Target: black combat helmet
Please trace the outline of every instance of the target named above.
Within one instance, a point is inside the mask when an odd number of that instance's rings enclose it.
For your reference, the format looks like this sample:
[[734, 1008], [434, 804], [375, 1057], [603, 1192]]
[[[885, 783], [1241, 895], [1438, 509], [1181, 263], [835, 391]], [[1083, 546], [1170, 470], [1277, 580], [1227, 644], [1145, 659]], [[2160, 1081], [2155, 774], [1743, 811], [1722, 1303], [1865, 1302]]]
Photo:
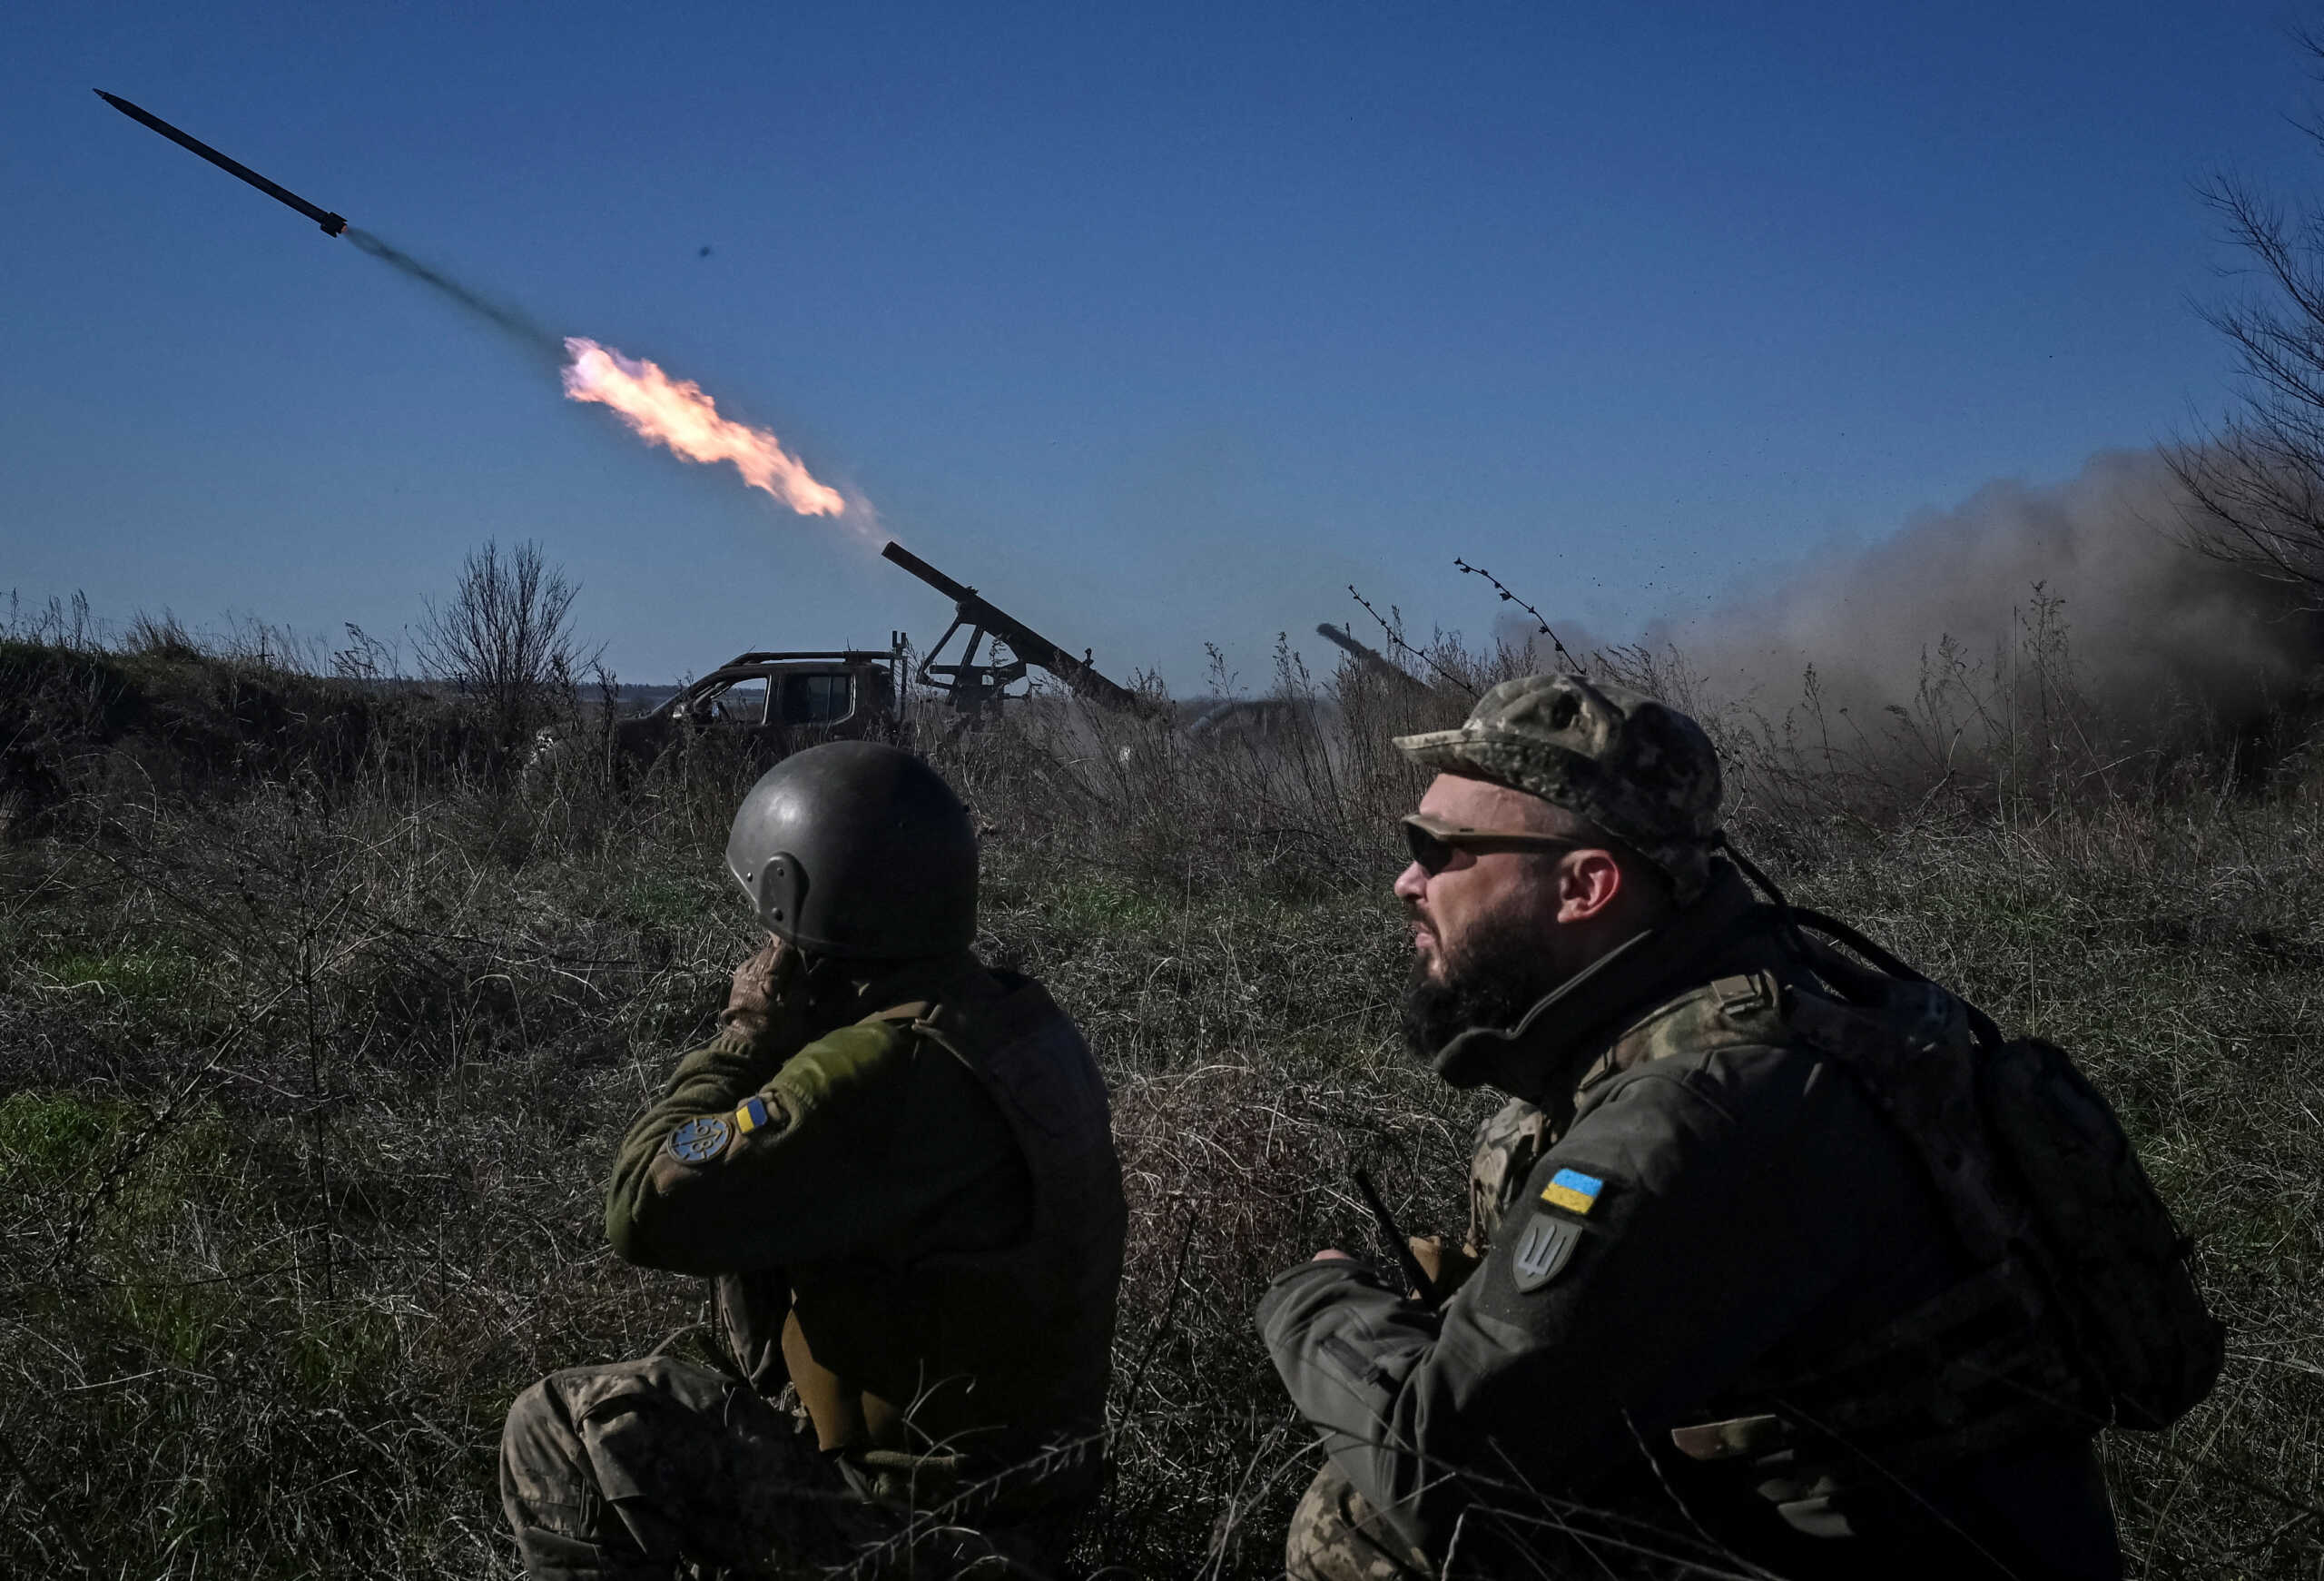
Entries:
[[975, 835], [966, 808], [940, 776], [916, 756], [891, 746], [850, 740], [822, 745], [789, 756], [761, 777], [745, 797], [732, 827], [726, 853], [728, 868], [752, 899], [763, 924], [779, 938], [812, 954], [852, 958], [901, 959], [956, 953], [970, 948], [975, 929], [978, 860]]

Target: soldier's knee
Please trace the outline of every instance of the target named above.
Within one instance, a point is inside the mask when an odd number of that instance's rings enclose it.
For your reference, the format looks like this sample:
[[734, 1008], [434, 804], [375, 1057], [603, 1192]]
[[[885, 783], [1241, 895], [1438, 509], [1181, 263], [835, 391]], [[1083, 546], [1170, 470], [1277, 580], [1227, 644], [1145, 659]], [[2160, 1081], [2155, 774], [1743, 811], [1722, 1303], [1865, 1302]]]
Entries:
[[1334, 1561], [1344, 1540], [1346, 1524], [1340, 1510], [1344, 1496], [1351, 1490], [1335, 1466], [1328, 1458], [1295, 1508], [1285, 1539], [1285, 1569], [1291, 1581], [1327, 1581], [1337, 1573]]
[[507, 1424], [510, 1428], [519, 1423], [534, 1420], [552, 1408], [550, 1403], [550, 1378], [544, 1378], [535, 1381], [517, 1396], [507, 1412]]
[[505, 1501], [528, 1503], [565, 1503], [574, 1500], [573, 1483], [581, 1467], [582, 1448], [566, 1392], [557, 1387], [560, 1375], [551, 1375], [525, 1389], [513, 1403], [505, 1420], [500, 1449], [500, 1479]]
[[518, 1395], [511, 1406], [505, 1420], [502, 1441], [504, 1457], [512, 1448], [550, 1434], [566, 1419], [552, 1388], [553, 1378], [537, 1380]]
[[1327, 1459], [1295, 1511], [1285, 1541], [1285, 1569], [1291, 1581], [1428, 1581], [1435, 1576], [1434, 1567], [1423, 1555], [1405, 1542], [1355, 1489], [1336, 1464]]

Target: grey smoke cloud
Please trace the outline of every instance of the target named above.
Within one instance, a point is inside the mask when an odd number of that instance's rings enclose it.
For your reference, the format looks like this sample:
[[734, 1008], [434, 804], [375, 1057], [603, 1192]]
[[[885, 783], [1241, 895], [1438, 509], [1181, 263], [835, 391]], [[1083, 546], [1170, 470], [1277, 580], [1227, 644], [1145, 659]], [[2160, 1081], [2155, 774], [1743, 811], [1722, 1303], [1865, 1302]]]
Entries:
[[2076, 680], [2115, 730], [2137, 737], [2192, 705], [2224, 723], [2240, 723], [2277, 707], [2324, 661], [2324, 620], [2299, 608], [2294, 591], [2199, 554], [2183, 542], [2181, 491], [2154, 452], [2101, 452], [2063, 485], [1994, 482], [1955, 509], [1919, 516], [1889, 539], [1803, 567], [1769, 591], [1699, 618], [1658, 623], [1648, 630], [1649, 647], [1674, 646], [1710, 702], [1750, 701], [1776, 712], [1797, 698], [1803, 672], [1812, 663], [1829, 699], [1856, 708], [1911, 701], [1927, 657], [1948, 636], [1979, 664], [2012, 648], [2038, 585], [2062, 600]]

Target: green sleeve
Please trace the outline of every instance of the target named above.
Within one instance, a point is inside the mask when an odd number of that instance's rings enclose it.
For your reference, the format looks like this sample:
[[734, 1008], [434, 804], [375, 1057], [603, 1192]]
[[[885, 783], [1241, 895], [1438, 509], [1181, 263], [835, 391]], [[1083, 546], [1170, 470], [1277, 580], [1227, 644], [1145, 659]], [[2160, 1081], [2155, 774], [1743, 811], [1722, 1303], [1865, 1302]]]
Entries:
[[[605, 1213], [608, 1238], [619, 1256], [643, 1266], [704, 1274], [743, 1271], [832, 1256], [881, 1237], [914, 1205], [874, 1187], [921, 1064], [921, 1040], [897, 1024], [874, 1022], [838, 1028], [783, 1062], [728, 1033], [682, 1059], [664, 1096], [635, 1121], [617, 1152]], [[764, 1120], [747, 1128], [737, 1114], [755, 1097]]]

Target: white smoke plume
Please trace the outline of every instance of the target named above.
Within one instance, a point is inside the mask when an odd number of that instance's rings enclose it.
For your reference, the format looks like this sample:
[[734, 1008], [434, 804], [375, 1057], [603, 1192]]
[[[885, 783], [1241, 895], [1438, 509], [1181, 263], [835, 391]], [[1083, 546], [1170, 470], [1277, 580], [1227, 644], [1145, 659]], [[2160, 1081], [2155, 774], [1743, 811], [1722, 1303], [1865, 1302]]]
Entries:
[[2073, 480], [2051, 487], [1997, 481], [1956, 508], [1917, 518], [1890, 539], [1800, 568], [1775, 589], [1698, 619], [1659, 623], [1649, 630], [1649, 647], [1674, 649], [1709, 702], [1747, 701], [1777, 712], [1798, 697], [1803, 675], [1812, 664], [1827, 703], [1861, 709], [1911, 703], [1940, 644], [1948, 638], [1967, 662], [2002, 667], [2024, 651], [2041, 598], [2054, 599], [2051, 624], [2063, 620], [2074, 687], [2125, 736], [2152, 738], [2165, 711], [2234, 726], [2281, 708], [2324, 664], [2324, 623], [2287, 588], [2199, 553], [2187, 545], [2181, 496], [2168, 469], [2153, 452], [2102, 452]]

